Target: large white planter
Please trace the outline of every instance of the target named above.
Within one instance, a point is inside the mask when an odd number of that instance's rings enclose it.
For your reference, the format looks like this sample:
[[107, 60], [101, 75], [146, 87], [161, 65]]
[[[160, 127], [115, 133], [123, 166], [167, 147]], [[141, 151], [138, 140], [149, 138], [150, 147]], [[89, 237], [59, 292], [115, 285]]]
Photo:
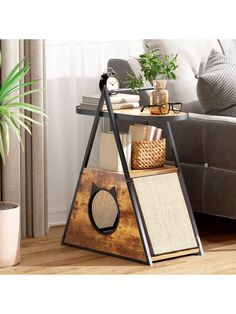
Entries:
[[20, 261], [20, 209], [19, 205], [13, 203], [5, 202], [0, 202], [0, 267], [12, 266], [18, 264]]

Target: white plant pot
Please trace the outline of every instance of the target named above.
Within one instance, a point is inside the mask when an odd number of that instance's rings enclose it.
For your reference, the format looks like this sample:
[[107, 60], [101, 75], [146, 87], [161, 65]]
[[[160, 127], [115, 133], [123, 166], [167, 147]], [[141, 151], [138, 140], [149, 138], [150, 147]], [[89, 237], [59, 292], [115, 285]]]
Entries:
[[20, 262], [20, 209], [19, 205], [13, 203], [7, 202], [0, 202], [0, 267], [4, 267], [16, 265]]

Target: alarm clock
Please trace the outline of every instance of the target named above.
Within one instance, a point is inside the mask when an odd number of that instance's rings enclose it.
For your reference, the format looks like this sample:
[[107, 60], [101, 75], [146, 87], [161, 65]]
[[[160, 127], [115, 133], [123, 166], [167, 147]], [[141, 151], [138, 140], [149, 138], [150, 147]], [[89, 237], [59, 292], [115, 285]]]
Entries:
[[100, 82], [99, 83], [99, 87], [102, 92], [102, 88], [103, 90], [104, 85], [106, 85], [108, 90], [109, 94], [115, 94], [118, 92], [113, 92], [113, 90], [119, 89], [121, 84], [120, 80], [116, 72], [111, 68], [107, 68], [107, 72], [104, 72], [101, 76]]

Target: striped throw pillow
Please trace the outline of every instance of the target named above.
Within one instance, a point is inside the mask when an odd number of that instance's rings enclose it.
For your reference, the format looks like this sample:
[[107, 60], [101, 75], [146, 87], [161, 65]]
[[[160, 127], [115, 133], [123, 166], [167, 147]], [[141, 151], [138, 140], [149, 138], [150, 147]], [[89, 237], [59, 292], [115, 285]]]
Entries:
[[232, 56], [224, 55], [214, 50], [212, 50], [209, 56], [205, 69], [204, 73], [199, 76], [197, 86], [197, 94], [204, 113], [208, 114], [236, 116], [236, 56]]

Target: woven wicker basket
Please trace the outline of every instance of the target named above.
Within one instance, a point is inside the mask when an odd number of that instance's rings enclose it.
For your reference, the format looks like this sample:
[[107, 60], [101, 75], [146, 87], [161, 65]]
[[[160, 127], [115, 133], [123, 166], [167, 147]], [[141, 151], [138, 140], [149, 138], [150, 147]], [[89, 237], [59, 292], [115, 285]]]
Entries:
[[166, 140], [167, 139], [163, 138], [162, 139], [155, 141], [137, 141], [132, 143], [132, 158], [131, 156], [132, 169], [139, 170], [137, 169], [142, 169], [155, 168], [164, 166], [166, 158]]

